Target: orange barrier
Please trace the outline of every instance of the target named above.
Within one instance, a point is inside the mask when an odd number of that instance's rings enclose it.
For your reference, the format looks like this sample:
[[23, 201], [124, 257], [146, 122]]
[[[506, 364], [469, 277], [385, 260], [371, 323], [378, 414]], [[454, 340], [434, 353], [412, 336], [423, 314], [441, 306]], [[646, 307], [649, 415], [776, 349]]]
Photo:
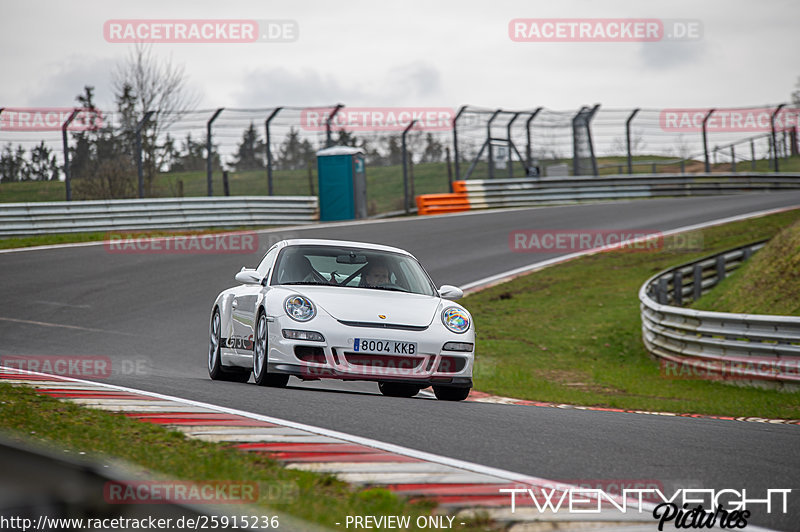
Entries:
[[460, 212], [470, 210], [470, 205], [466, 189], [466, 185], [464, 181], [453, 181], [453, 193], [427, 194], [416, 196], [416, 202], [419, 215], [428, 215]]

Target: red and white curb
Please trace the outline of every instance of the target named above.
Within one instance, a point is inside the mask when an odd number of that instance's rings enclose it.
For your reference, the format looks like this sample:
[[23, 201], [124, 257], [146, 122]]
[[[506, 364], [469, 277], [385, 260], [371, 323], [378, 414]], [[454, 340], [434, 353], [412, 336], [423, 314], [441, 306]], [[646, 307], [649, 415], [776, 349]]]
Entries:
[[[106, 384], [4, 367], [0, 367], [0, 382], [33, 387], [38, 393], [84, 406], [118, 413], [140, 421], [157, 424], [183, 433], [190, 438], [227, 444], [244, 452], [264, 453], [291, 469], [331, 474], [344, 481], [359, 487], [375, 486], [385, 488], [411, 499], [432, 499], [438, 504], [437, 512], [455, 517], [451, 525], [457, 530], [463, 519], [476, 515], [484, 515], [515, 532], [546, 530], [584, 530], [595, 527], [622, 529], [627, 531], [654, 530], [657, 524], [648, 509], [623, 513], [603, 505], [598, 513], [540, 512], [529, 497], [517, 497], [515, 512], [511, 511], [510, 494], [499, 490], [510, 488], [530, 489], [540, 503], [545, 503], [541, 489], [559, 494], [573, 486], [411, 449], [388, 443], [294, 422], [165, 395]], [[596, 502], [578, 502], [573, 508], [597, 509]]]
[[689, 413], [683, 413], [629, 409], [595, 406], [586, 406], [518, 399], [493, 395], [472, 390], [469, 395], [467, 401], [484, 403], [555, 408], [571, 410], [580, 410], [638, 414], [666, 417], [677, 417], [758, 423], [773, 424], [800, 425], [800, 419], [767, 418], [748, 416], [729, 416]]

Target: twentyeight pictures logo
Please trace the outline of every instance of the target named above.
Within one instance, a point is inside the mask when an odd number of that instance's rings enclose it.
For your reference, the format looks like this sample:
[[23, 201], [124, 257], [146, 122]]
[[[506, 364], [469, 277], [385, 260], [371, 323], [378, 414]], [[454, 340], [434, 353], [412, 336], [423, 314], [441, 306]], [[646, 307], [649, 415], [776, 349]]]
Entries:
[[414, 120], [414, 131], [448, 131], [452, 128], [452, 124], [455, 114], [454, 109], [443, 107], [348, 107], [339, 109], [334, 115], [334, 108], [306, 108], [301, 111], [301, 127], [308, 131], [324, 131], [328, 126], [327, 122], [333, 113], [330, 125], [336, 128], [345, 128], [349, 131], [404, 131]]
[[294, 42], [299, 38], [299, 27], [297, 22], [293, 20], [211, 19], [112, 19], [105, 22], [103, 28], [103, 34], [106, 41], [112, 43], [219, 43]]
[[508, 33], [511, 40], [517, 42], [547, 42], [554, 43], [577, 42], [656, 42], [668, 40], [692, 41], [701, 39], [703, 26], [701, 21], [692, 19], [624, 18], [517, 18], [510, 21], [508, 25]]
[[103, 117], [100, 111], [93, 109], [77, 108], [42, 108], [4, 108], [0, 114], [0, 131], [28, 131], [32, 132], [43, 131], [60, 131], [64, 125], [74, 113], [74, 117], [67, 127], [67, 131], [82, 131], [93, 130], [103, 127]]

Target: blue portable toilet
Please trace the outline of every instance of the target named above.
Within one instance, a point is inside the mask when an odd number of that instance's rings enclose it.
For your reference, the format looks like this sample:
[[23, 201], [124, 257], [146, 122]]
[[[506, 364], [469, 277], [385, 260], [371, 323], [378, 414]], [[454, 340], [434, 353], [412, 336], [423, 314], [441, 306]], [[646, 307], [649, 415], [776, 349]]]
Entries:
[[333, 146], [317, 151], [317, 157], [320, 221], [348, 220], [367, 217], [366, 181], [364, 155], [364, 149], [346, 146]]

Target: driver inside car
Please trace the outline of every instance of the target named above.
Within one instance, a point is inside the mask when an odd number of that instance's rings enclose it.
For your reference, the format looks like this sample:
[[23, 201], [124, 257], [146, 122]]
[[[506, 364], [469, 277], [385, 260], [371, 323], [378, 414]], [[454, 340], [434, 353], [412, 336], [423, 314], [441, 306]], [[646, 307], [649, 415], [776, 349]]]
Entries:
[[372, 287], [385, 285], [390, 283], [390, 277], [388, 268], [385, 264], [379, 263], [370, 264], [362, 273], [359, 285], [361, 287]]

